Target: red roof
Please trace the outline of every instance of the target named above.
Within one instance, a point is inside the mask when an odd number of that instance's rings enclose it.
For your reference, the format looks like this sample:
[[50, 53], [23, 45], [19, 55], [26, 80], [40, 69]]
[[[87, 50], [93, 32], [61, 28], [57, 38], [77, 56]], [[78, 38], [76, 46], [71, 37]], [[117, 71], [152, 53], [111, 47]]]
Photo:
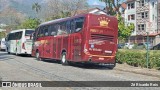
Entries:
[[124, 3], [123, 4], [122, 2], [121, 7], [125, 9], [127, 8], [127, 5]]
[[127, 0], [126, 3], [135, 1], [137, 0]]

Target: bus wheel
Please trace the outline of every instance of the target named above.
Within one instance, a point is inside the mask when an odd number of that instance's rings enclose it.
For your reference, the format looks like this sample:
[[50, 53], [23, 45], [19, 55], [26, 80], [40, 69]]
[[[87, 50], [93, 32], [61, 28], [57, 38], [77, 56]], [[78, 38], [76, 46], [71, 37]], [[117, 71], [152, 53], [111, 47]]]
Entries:
[[7, 51], [9, 55], [10, 53], [7, 47]]
[[63, 52], [61, 58], [61, 64], [64, 65], [68, 65], [68, 61], [66, 59], [66, 54], [67, 53]]
[[38, 51], [36, 53], [36, 59], [39, 61], [43, 60], [42, 59], [41, 60], [40, 55]]
[[10, 54], [10, 52], [7, 53]]

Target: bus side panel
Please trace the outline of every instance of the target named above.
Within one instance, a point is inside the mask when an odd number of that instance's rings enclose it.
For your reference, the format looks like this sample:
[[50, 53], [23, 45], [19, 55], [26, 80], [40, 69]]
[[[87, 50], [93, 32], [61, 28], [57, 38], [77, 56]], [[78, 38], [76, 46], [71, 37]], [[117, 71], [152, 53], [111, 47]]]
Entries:
[[44, 43], [43, 47], [44, 45], [43, 49], [43, 53], [44, 55], [43, 54], [44, 58], [52, 58], [53, 51], [52, 47], [53, 48], [52, 44], [53, 46], [52, 42], [53, 44], [52, 36], [47, 36], [49, 37], [44, 37], [44, 41], [45, 39]]
[[82, 43], [81, 34], [80, 33], [76, 33], [70, 36], [72, 37], [71, 41], [71, 52], [72, 56], [71, 54], [72, 60], [72, 61], [77, 62], [81, 60], [81, 47]]
[[66, 56], [67, 60], [70, 60], [69, 56], [70, 52], [69, 53], [70, 48], [69, 47], [70, 39], [68, 35], [64, 36], [63, 37], [63, 46], [62, 51], [66, 51], [67, 57]]
[[73, 35], [69, 35], [68, 42], [68, 47], [67, 56], [67, 60], [72, 61], [73, 61], [74, 56], [73, 53], [73, 42], [74, 36]]
[[53, 43], [53, 47], [52, 45], [53, 49], [53, 58], [56, 59], [57, 59], [57, 54], [56, 56], [57, 53], [56, 52], [57, 48], [56, 50], [57, 46], [57, 38], [55, 37], [53, 37], [52, 41]]
[[56, 59], [60, 60], [61, 58], [62, 45], [63, 41], [62, 43], [62, 36], [56, 36], [55, 38], [56, 42], [55, 43], [54, 41], [55, 45], [54, 47], [56, 48]]
[[42, 57], [45, 57], [43, 55], [44, 51], [43, 50], [43, 46], [45, 42], [45, 40], [42, 36], [42, 38], [39, 38], [37, 39], [38, 43], [37, 49], [40, 55], [40, 57], [44, 58]]
[[15, 53], [16, 47], [16, 40], [10, 40], [10, 51], [11, 53]]

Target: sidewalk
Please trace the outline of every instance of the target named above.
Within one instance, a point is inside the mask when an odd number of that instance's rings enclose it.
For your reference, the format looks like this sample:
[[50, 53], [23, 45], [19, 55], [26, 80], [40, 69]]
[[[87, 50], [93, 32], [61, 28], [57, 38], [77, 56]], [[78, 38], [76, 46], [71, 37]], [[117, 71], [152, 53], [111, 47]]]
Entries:
[[116, 67], [113, 69], [121, 71], [131, 72], [133, 73], [140, 74], [150, 76], [156, 77], [160, 78], [160, 70], [152, 69], [143, 68], [139, 67], [136, 67], [125, 64], [116, 64]]

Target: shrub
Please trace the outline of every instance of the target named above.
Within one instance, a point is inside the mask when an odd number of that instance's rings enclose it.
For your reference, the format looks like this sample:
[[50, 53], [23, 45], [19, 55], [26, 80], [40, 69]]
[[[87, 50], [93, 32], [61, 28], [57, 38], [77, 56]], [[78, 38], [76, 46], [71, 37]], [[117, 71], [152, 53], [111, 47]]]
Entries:
[[[116, 61], [119, 63], [126, 63], [133, 66], [147, 67], [146, 62], [146, 57], [147, 53], [146, 55], [146, 50], [128, 50], [120, 49], [122, 50], [118, 50], [116, 57]], [[160, 51], [156, 50], [150, 50], [149, 53], [149, 68], [153, 68], [160, 69]]]

